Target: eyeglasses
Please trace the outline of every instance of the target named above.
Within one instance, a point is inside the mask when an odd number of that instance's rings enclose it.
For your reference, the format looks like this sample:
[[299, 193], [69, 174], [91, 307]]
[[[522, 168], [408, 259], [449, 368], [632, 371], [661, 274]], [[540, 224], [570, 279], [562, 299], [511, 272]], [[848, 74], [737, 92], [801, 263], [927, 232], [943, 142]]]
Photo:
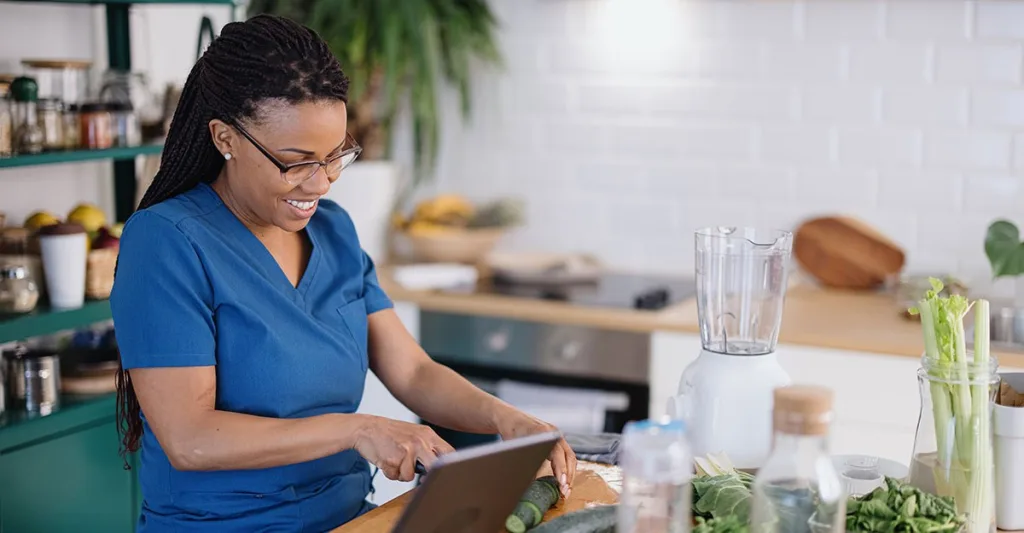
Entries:
[[280, 170], [282, 178], [290, 185], [298, 185], [313, 177], [322, 166], [329, 180], [333, 182], [340, 176], [341, 172], [357, 158], [362, 149], [352, 136], [346, 131], [346, 138], [340, 153], [325, 160], [317, 161], [306, 161], [288, 164], [282, 162], [263, 146], [250, 134], [235, 121], [230, 123], [271, 162]]

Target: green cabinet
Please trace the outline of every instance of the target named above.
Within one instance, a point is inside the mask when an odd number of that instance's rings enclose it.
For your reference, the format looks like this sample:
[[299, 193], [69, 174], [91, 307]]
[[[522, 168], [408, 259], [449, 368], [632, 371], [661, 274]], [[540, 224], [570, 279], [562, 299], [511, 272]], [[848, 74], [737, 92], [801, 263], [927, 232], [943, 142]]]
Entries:
[[54, 533], [90, 531], [102, 531], [106, 533], [133, 533], [141, 500], [139, 496], [136, 469], [126, 470], [119, 454], [119, 436], [116, 430], [112, 398], [104, 397], [71, 405], [45, 417], [0, 425], [0, 533]]

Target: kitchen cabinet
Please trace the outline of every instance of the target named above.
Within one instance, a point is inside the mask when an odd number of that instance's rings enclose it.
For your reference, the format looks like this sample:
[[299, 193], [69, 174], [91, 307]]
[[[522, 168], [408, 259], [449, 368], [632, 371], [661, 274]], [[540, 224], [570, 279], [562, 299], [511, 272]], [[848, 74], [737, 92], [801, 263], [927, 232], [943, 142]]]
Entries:
[[[394, 397], [372, 371], [367, 373], [363, 397], [359, 408], [358, 413], [375, 415], [412, 423], [419, 423], [419, 418]], [[381, 471], [373, 480], [374, 492], [370, 498], [373, 503], [380, 505], [406, 492], [415, 486], [415, 482], [404, 482], [387, 479]], [[419, 309], [415, 304], [404, 302], [395, 302], [395, 310], [401, 321], [414, 337], [419, 341]]]
[[[794, 382], [819, 385], [831, 388], [835, 393], [834, 420], [831, 431], [831, 453], [836, 454], [869, 454], [908, 464], [912, 451], [920, 403], [917, 379], [918, 359], [902, 356], [784, 344], [780, 344], [776, 352], [782, 365]], [[668, 399], [676, 394], [680, 377], [686, 366], [698, 357], [701, 347], [699, 334], [658, 331], [653, 334], [651, 345], [650, 380], [651, 394], [650, 415], [657, 418], [665, 414]]]
[[112, 395], [83, 401], [42, 419], [28, 420], [4, 428], [0, 442], [0, 532], [43, 533], [78, 532], [84, 524], [91, 530], [115, 533], [129, 533], [133, 531], [141, 500], [139, 495], [135, 469], [125, 470], [118, 451], [120, 439], [116, 431]]

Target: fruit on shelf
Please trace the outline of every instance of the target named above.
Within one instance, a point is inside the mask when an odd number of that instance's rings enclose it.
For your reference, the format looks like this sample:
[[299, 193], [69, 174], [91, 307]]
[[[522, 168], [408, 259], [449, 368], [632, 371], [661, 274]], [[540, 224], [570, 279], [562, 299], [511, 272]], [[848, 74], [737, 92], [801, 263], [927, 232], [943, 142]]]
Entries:
[[119, 237], [114, 236], [110, 228], [102, 227], [97, 232], [96, 237], [92, 239], [92, 244], [91, 242], [92, 249], [96, 249], [119, 248]]
[[115, 237], [119, 239], [121, 238], [124, 226], [123, 222], [112, 225], [110, 229], [110, 234]]
[[72, 222], [80, 224], [85, 229], [87, 233], [94, 236], [99, 230], [107, 224], [106, 215], [100, 208], [92, 204], [85, 203], [77, 205], [68, 215], [67, 218], [68, 222]]
[[520, 201], [513, 199], [501, 199], [481, 205], [476, 205], [464, 197], [454, 194], [444, 194], [420, 202], [414, 208], [411, 217], [406, 218], [397, 212], [393, 217], [392, 226], [411, 235], [427, 236], [467, 229], [502, 228], [513, 226], [522, 222], [524, 209]]
[[30, 230], [35, 231], [43, 227], [44, 227], [61, 223], [60, 219], [50, 212], [44, 211], [36, 211], [25, 219], [24, 226]]

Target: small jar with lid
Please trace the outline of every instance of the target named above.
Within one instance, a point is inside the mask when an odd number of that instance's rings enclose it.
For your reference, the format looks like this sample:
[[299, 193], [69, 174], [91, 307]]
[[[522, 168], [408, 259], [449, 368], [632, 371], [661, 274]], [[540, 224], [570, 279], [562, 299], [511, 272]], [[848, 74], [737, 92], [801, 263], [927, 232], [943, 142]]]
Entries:
[[80, 137], [81, 129], [79, 104], [69, 104], [65, 106], [62, 116], [64, 139], [64, 148], [68, 150], [75, 150], [81, 147]]
[[138, 146], [141, 142], [140, 126], [138, 118], [130, 102], [109, 102], [106, 104], [111, 117], [111, 130], [113, 139], [113, 145], [122, 147], [127, 146]]
[[113, 131], [111, 114], [106, 103], [98, 102], [92, 102], [81, 105], [79, 117], [81, 126], [80, 133], [80, 144], [83, 149], [105, 149], [113, 147]]
[[22, 265], [13, 265], [0, 266], [0, 314], [21, 314], [30, 312], [35, 309], [39, 299], [39, 291], [27, 268]]
[[34, 79], [22, 76], [13, 80], [11, 84], [11, 93], [14, 103], [14, 128], [13, 147], [15, 153], [28, 153], [32, 154], [42, 152], [44, 145], [44, 138], [43, 131], [38, 122], [37, 112], [38, 86]]
[[38, 100], [37, 108], [38, 121], [43, 133], [43, 142], [44, 150], [53, 151], [64, 149], [65, 145], [63, 130], [63, 104], [59, 99], [53, 98], [47, 98]]

